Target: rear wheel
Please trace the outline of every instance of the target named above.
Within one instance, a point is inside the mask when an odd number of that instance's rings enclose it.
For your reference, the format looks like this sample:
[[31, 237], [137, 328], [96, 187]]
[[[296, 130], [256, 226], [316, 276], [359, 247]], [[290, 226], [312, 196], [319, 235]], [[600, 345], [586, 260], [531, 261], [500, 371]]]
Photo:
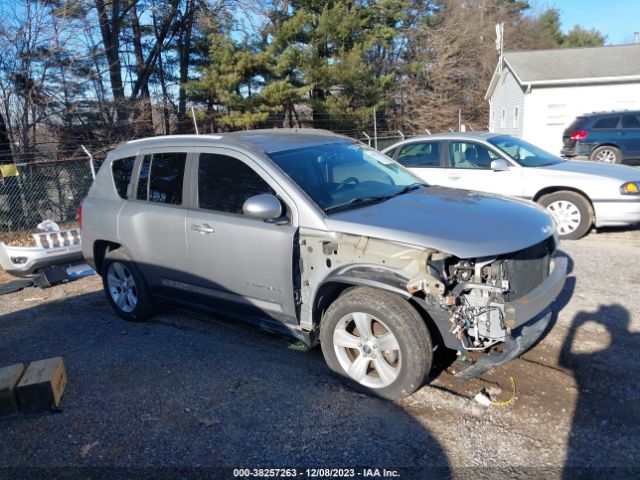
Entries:
[[393, 294], [368, 288], [355, 288], [338, 298], [327, 310], [322, 321], [320, 335], [321, 346], [325, 360], [330, 369], [356, 390], [389, 399], [396, 399], [408, 396], [421, 386], [431, 367], [432, 359], [432, 344], [427, 327], [419, 314], [408, 302]]
[[584, 236], [588, 232], [592, 225], [593, 212], [590, 203], [581, 195], [575, 192], [567, 191], [559, 191], [544, 196], [539, 199], [539, 203], [544, 206], [553, 216], [558, 226], [558, 233], [561, 238], [566, 239], [578, 239]]
[[107, 253], [103, 262], [102, 269], [103, 286], [107, 298], [111, 306], [120, 317], [128, 321], [143, 321], [151, 317], [155, 312], [155, 306], [147, 284], [135, 265], [122, 250], [118, 249]]
[[591, 160], [606, 163], [621, 163], [621, 153], [619, 149], [615, 147], [611, 146], [602, 146], [593, 150], [590, 157]]

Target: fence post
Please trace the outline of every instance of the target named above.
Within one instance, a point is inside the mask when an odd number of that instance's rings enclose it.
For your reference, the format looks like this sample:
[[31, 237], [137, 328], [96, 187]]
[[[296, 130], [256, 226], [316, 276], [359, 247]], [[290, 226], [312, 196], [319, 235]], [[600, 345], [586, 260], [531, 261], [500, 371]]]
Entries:
[[94, 159], [92, 155], [86, 148], [83, 144], [81, 147], [85, 153], [86, 153], [89, 158], [89, 162], [92, 176], [93, 180], [95, 180], [96, 175], [94, 163]]
[[373, 117], [374, 137], [374, 147], [377, 151], [378, 148], [377, 129], [376, 112], [376, 108], [374, 106], [373, 111]]
[[397, 131], [399, 134], [401, 138], [401, 140], [404, 140], [405, 138], [405, 136], [402, 131], [398, 130]]
[[367, 139], [368, 141], [368, 146], [371, 147], [371, 138], [367, 133], [363, 131], [364, 132], [362, 132]]

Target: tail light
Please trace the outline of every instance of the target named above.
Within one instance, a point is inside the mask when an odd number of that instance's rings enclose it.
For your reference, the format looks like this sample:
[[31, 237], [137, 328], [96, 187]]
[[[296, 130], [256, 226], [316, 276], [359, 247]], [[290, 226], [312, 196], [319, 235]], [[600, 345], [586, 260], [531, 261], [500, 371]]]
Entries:
[[81, 200], [79, 205], [77, 213], [78, 215], [78, 224], [80, 229], [82, 229], [82, 206], [83, 200]]
[[583, 130], [577, 130], [579, 131], [575, 131], [571, 132], [570, 136], [571, 140], [578, 141], [582, 140], [588, 136], [588, 132]]

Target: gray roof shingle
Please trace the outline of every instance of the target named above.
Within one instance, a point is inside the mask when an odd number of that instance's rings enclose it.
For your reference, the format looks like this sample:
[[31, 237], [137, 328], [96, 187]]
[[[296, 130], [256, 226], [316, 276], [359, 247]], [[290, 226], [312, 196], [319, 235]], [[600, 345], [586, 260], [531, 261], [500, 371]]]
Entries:
[[583, 80], [603, 78], [640, 76], [640, 44], [631, 44], [599, 47], [575, 48], [513, 52], [505, 52], [505, 59], [522, 83], [570, 80], [576, 79]]

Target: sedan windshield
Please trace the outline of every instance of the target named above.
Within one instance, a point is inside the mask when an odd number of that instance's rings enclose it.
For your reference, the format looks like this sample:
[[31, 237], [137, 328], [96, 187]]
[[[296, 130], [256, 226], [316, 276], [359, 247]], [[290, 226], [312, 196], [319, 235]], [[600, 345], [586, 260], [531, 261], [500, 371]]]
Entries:
[[521, 165], [525, 167], [541, 167], [561, 163], [563, 160], [527, 142], [515, 137], [507, 136], [496, 136], [487, 140], [501, 150]]
[[327, 212], [380, 202], [426, 185], [425, 183], [388, 157], [368, 147], [348, 142], [337, 142], [278, 152], [269, 154], [270, 158], [276, 162], [292, 180], [296, 182], [314, 201], [321, 208]]

